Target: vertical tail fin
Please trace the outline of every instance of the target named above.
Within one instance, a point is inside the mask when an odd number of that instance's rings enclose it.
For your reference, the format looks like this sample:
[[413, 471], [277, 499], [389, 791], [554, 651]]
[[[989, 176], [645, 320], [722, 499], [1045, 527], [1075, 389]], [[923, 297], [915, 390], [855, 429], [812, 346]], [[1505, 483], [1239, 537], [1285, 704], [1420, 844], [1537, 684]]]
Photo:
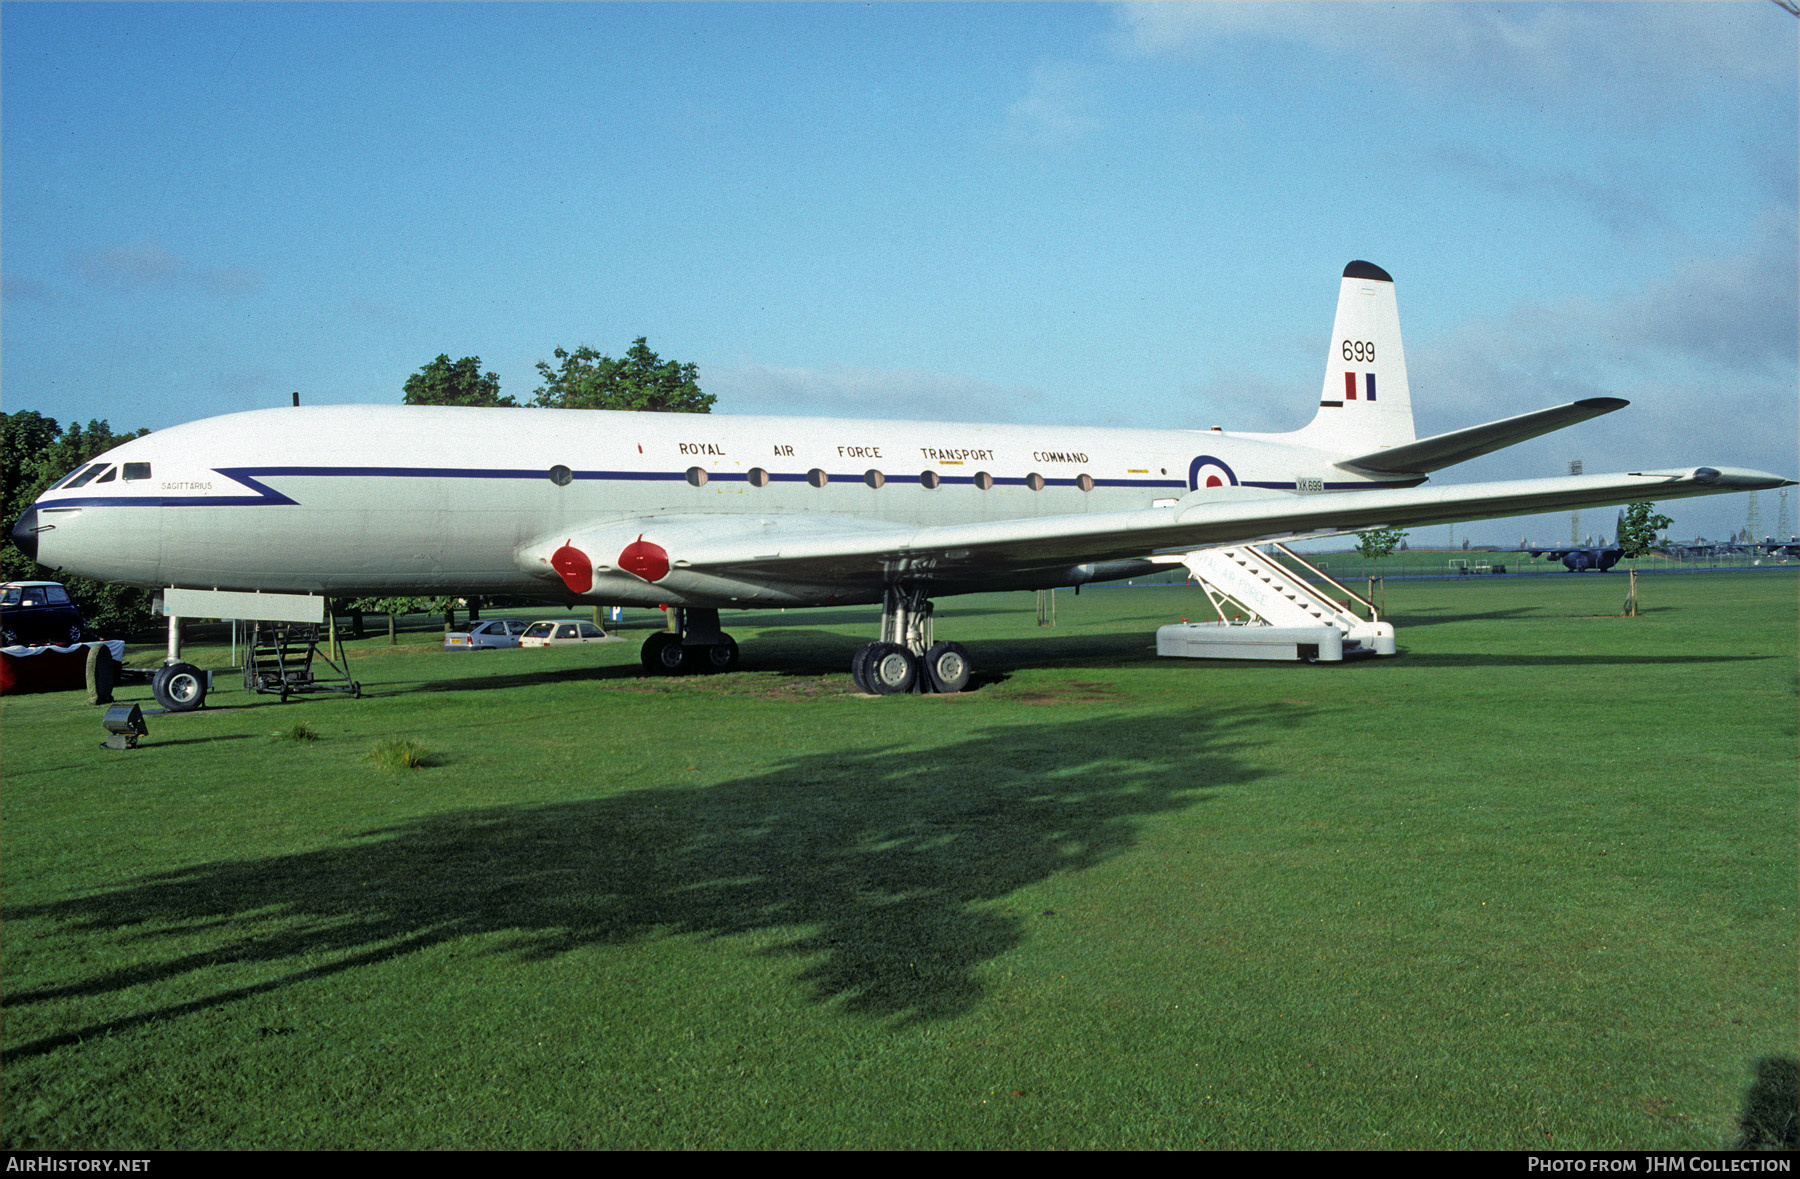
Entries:
[[1323, 389], [1316, 416], [1304, 429], [1286, 436], [1288, 442], [1345, 454], [1365, 454], [1416, 440], [1393, 281], [1383, 269], [1365, 261], [1352, 261], [1343, 273]]

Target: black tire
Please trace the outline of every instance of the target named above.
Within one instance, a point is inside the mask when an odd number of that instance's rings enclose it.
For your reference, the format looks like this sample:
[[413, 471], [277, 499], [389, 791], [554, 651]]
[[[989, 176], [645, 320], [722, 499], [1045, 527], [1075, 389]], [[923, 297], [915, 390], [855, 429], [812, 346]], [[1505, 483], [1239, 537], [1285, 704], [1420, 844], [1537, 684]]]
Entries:
[[640, 652], [641, 662], [646, 671], [662, 674], [663, 670], [661, 658], [661, 651], [667, 644], [679, 642], [679, 636], [667, 631], [654, 632], [646, 638]]
[[918, 682], [920, 671], [919, 660], [903, 645], [892, 643], [876, 643], [865, 661], [864, 678], [870, 691], [878, 695], [903, 694], [911, 691]]
[[721, 635], [721, 643], [709, 645], [701, 650], [701, 656], [699, 663], [702, 669], [710, 673], [723, 673], [735, 670], [739, 661], [739, 652], [737, 644], [730, 636]]
[[866, 644], [858, 648], [852, 657], [850, 671], [853, 684], [858, 691], [872, 695], [877, 694], [867, 677], [869, 658], [882, 644], [877, 642]]
[[84, 627], [79, 624], [74, 624], [69, 627], [68, 641], [67, 645], [77, 645], [82, 641]]
[[152, 681], [153, 696], [166, 712], [182, 712], [195, 710], [201, 707], [207, 694], [207, 681], [204, 674], [188, 663], [176, 663], [165, 666], [156, 673]]
[[8, 647], [20, 645], [16, 633], [9, 629], [0, 630], [0, 643]]
[[955, 642], [938, 642], [928, 649], [924, 661], [924, 671], [934, 692], [948, 694], [960, 692], [968, 683], [972, 674], [972, 661], [965, 647]]
[[668, 632], [660, 632], [645, 643], [644, 654], [647, 665], [653, 673], [665, 675], [679, 675], [691, 669], [695, 664], [694, 650], [683, 645], [679, 636]]

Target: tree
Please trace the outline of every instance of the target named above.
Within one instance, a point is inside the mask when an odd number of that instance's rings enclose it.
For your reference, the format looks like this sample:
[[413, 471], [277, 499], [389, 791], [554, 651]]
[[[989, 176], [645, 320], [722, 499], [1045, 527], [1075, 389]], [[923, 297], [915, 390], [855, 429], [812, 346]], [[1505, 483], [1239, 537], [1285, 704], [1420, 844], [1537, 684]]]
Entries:
[[348, 604], [348, 609], [385, 614], [388, 618], [388, 635], [390, 644], [397, 644], [397, 618], [405, 615], [425, 612], [431, 608], [433, 599], [419, 597], [358, 598]]
[[[0, 539], [0, 580], [52, 579], [56, 576], [29, 559], [13, 542], [9, 528], [50, 484], [113, 446], [148, 433], [147, 429], [116, 435], [104, 419], [70, 424], [65, 431], [57, 422], [32, 410], [0, 415], [0, 521], [6, 532]], [[150, 592], [138, 588], [105, 583], [82, 577], [59, 578], [82, 609], [91, 629], [101, 633], [128, 634], [148, 629], [159, 621], [150, 609]]]
[[1376, 560], [1391, 554], [1397, 547], [1401, 546], [1408, 533], [1404, 530], [1388, 528], [1357, 532], [1358, 542], [1355, 550], [1365, 559]]
[[440, 355], [404, 382], [404, 404], [491, 407], [516, 407], [517, 403], [512, 397], [500, 397], [499, 377], [493, 372], [481, 373], [479, 357], [466, 357], [453, 363], [445, 353]]
[[1673, 522], [1669, 516], [1654, 512], [1654, 503], [1639, 502], [1629, 505], [1618, 520], [1616, 541], [1625, 556], [1633, 561], [1629, 573], [1628, 595], [1621, 612], [1626, 616], [1635, 617], [1639, 615], [1636, 559], [1648, 552], [1656, 545], [1658, 532], [1671, 526]]
[[1654, 503], [1638, 502], [1628, 506], [1619, 521], [1617, 541], [1624, 557], [1635, 559], [1650, 552], [1658, 544], [1658, 533], [1670, 527], [1674, 523], [1670, 517], [1654, 511]]
[[699, 390], [696, 365], [663, 360], [647, 346], [646, 337], [639, 337], [622, 359], [613, 359], [583, 344], [572, 352], [557, 347], [553, 355], [560, 363], [559, 369], [542, 360], [536, 366], [544, 383], [537, 391], [533, 404], [539, 407], [706, 413], [717, 399]]

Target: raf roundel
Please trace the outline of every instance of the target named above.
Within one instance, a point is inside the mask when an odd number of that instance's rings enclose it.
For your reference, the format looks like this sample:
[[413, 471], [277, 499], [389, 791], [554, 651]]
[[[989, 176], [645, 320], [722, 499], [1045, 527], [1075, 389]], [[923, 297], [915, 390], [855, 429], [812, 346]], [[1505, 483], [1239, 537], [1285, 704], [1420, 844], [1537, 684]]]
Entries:
[[1190, 465], [1188, 484], [1190, 491], [1225, 486], [1238, 486], [1238, 478], [1228, 465], [1210, 454], [1195, 457]]

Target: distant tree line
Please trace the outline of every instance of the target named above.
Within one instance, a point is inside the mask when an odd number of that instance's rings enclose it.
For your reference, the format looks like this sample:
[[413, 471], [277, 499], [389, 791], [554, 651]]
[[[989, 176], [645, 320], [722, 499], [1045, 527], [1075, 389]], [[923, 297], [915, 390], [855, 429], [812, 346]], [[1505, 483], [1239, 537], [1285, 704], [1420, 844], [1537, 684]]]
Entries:
[[[640, 336], [620, 359], [607, 356], [584, 344], [571, 351], [559, 347], [553, 352], [558, 366], [539, 360], [536, 367], [542, 381], [530, 403], [531, 407], [707, 413], [717, 399], [699, 389], [696, 364], [662, 360]], [[403, 387], [405, 405], [519, 407], [513, 397], [501, 395], [498, 375], [481, 371], [481, 358], [473, 356], [454, 361], [443, 353], [407, 379]]]

